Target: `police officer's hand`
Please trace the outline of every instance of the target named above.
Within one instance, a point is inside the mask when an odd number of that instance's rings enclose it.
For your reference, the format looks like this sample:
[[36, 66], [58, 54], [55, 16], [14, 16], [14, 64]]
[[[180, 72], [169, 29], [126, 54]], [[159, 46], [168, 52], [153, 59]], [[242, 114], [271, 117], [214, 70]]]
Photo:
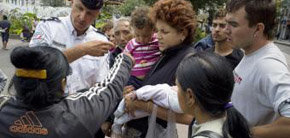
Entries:
[[114, 44], [110, 42], [101, 41], [97, 40], [93, 41], [91, 41], [84, 43], [82, 49], [83, 47], [83, 51], [88, 55], [93, 56], [102, 56], [107, 53], [108, 53], [108, 49], [109, 51], [113, 46], [114, 48]]

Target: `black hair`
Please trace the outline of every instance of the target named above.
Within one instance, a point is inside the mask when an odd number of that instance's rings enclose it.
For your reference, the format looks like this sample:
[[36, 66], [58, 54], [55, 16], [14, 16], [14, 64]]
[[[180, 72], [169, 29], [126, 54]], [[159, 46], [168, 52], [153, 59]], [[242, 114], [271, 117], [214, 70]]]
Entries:
[[34, 78], [18, 77], [15, 74], [12, 80], [16, 90], [16, 96], [18, 100], [19, 100], [29, 107], [36, 109], [48, 106], [58, 102], [63, 98], [62, 81], [67, 76], [70, 74], [71, 70], [65, 56], [62, 52], [57, 49], [47, 46], [39, 46], [35, 47], [18, 47], [13, 50], [10, 57], [12, 63], [17, 69], [21, 69], [40, 70], [45, 69], [47, 74], [47, 79], [38, 79]]
[[87, 8], [91, 10], [99, 10], [103, 7], [104, 3], [103, 0], [81, 0], [82, 4]]
[[249, 22], [249, 27], [255, 26], [255, 25], [259, 23], [263, 23], [265, 26], [264, 32], [263, 33], [267, 38], [269, 40], [273, 39], [274, 35], [274, 29], [276, 25], [276, 4], [274, 0], [229, 0], [226, 5], [227, 12], [229, 13], [233, 13], [237, 11], [243, 7], [245, 7], [246, 17], [245, 17]]
[[3, 15], [3, 20], [7, 20], [9, 18], [5, 15]]
[[183, 91], [186, 91], [188, 88], [192, 90], [198, 104], [202, 110], [208, 113], [213, 117], [219, 118], [226, 114], [226, 120], [223, 126], [223, 134], [224, 138], [228, 138], [228, 134], [234, 138], [250, 138], [250, 133], [248, 125], [245, 119], [233, 106], [229, 108], [224, 108], [230, 101], [233, 89], [234, 81], [232, 69], [228, 62], [222, 57], [216, 54], [212, 53], [204, 52], [193, 54], [188, 55], [180, 64], [177, 70], [177, 79]]

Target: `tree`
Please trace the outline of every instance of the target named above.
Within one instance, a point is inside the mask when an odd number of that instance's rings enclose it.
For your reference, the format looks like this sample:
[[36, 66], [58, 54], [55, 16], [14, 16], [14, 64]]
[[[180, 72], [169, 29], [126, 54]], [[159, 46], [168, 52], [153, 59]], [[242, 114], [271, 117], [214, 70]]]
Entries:
[[[196, 12], [198, 12], [198, 10], [203, 10], [214, 9], [218, 9], [216, 8], [224, 5], [226, 5], [224, 4], [228, 1], [226, 0], [189, 0], [192, 4]], [[152, 5], [157, 1], [159, 0], [143, 0], [147, 3], [145, 4]]]
[[219, 7], [224, 6], [227, 1], [228, 0], [190, 0], [190, 1], [194, 7], [194, 8], [196, 11], [201, 10], [205, 10], [209, 11], [215, 9], [217, 9]]
[[[197, 15], [201, 9], [202, 10], [204, 11], [204, 12], [209, 14], [209, 18], [208, 19], [210, 25], [213, 17], [213, 15], [218, 8], [225, 6], [225, 2], [226, 4], [227, 0], [189, 0], [192, 4]], [[159, 0], [144, 0], [148, 5], [152, 5], [157, 1]]]
[[43, 7], [44, 6], [49, 6], [56, 7], [60, 7], [65, 5], [65, 1], [63, 0], [42, 0]]
[[129, 16], [130, 16], [132, 11], [137, 7], [139, 6], [146, 5], [145, 1], [143, 0], [125, 0], [123, 4], [119, 7], [119, 11], [120, 11], [122, 15]]

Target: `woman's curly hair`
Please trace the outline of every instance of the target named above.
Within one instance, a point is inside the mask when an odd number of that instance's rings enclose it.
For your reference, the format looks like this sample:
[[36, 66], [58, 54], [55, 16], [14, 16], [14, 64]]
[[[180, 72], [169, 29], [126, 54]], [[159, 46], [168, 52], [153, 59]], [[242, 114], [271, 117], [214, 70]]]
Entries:
[[188, 30], [188, 35], [184, 41], [184, 43], [189, 44], [193, 43], [193, 39], [195, 34], [196, 24], [195, 13], [191, 4], [191, 3], [185, 0], [159, 0], [159, 1], [155, 3], [151, 11], [151, 17], [154, 22], [158, 20], [160, 20], [164, 21], [174, 28], [181, 32], [185, 30]]

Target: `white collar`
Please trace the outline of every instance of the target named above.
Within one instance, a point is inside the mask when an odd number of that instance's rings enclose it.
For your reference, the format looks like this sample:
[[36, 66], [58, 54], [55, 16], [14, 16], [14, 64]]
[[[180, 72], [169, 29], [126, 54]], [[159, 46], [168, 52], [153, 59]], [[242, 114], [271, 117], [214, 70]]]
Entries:
[[[77, 32], [74, 27], [72, 23], [71, 16], [71, 14], [69, 15], [68, 16], [64, 18], [65, 23], [68, 25], [69, 33], [70, 31], [72, 35], [77, 36]], [[77, 37], [83, 36], [87, 36], [85, 35], [92, 30], [92, 26], [90, 24], [89, 28], [85, 31], [85, 33]]]

